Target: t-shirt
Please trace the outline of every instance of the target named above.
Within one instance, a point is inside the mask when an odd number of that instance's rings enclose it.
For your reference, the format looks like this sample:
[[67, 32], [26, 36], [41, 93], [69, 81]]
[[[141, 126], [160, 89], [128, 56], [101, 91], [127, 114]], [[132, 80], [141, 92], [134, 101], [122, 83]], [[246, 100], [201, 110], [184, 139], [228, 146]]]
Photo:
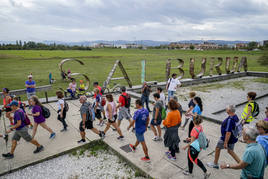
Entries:
[[[143, 91], [142, 95], [145, 96], [147, 96], [147, 98], [150, 94], [150, 88], [148, 86], [146, 87], [145, 88]], [[144, 86], [142, 87], [144, 88]]]
[[165, 107], [166, 102], [165, 95], [162, 91], [160, 94], [160, 102], [161, 100], [163, 104]]
[[84, 102], [80, 108], [80, 113], [82, 120], [83, 118], [83, 114], [86, 114], [86, 119], [89, 119], [89, 109], [90, 103], [86, 102], [85, 103]]
[[247, 146], [242, 158], [243, 161], [248, 164], [245, 168], [242, 169], [240, 177], [244, 179], [246, 179], [250, 177], [255, 178], [259, 178], [264, 176], [264, 172], [266, 161], [265, 153], [260, 144], [256, 143], [249, 143], [251, 144], [247, 144]]
[[18, 130], [22, 129], [25, 125], [25, 115], [22, 109], [19, 109], [15, 111], [14, 116], [14, 124], [16, 125], [19, 120], [21, 120], [21, 125], [17, 128], [15, 129]]
[[163, 121], [163, 125], [167, 127], [171, 127], [176, 126], [181, 123], [181, 115], [179, 111], [177, 110], [173, 110], [171, 111], [167, 114], [167, 115], [166, 119]]
[[171, 78], [168, 80], [169, 88], [168, 86], [168, 91], [176, 91], [177, 86], [181, 84], [178, 78], [174, 79], [175, 78]]
[[194, 104], [193, 100], [192, 98], [188, 104], [189, 109], [192, 105], [193, 109], [195, 106], [195, 102]]
[[160, 109], [159, 110], [158, 112], [157, 119], [156, 120], [159, 121], [163, 120], [162, 119], [161, 115], [163, 106], [162, 101], [159, 100], [157, 101], [156, 102], [153, 109], [153, 114], [152, 119], [154, 119], [155, 120], [156, 108]]
[[102, 108], [101, 107], [101, 96], [99, 93], [97, 96], [96, 94], [94, 105], [94, 107], [97, 103], [98, 102], [97, 110], [98, 109]]
[[76, 82], [75, 84], [71, 83], [69, 85], [69, 90], [70, 88], [73, 92], [76, 91]]
[[221, 126], [221, 136], [222, 134], [221, 139], [223, 141], [225, 141], [225, 138], [226, 132], [231, 132], [231, 134], [230, 138], [228, 142], [228, 144], [232, 144], [236, 143], [238, 139], [234, 137], [233, 132], [232, 132], [235, 128], [237, 122], [239, 122], [239, 119], [237, 115], [233, 115], [235, 116], [228, 116], [223, 122]]
[[147, 109], [141, 108], [143, 109], [137, 109], [139, 110], [135, 111], [133, 119], [135, 122], [135, 127], [136, 133], [141, 134], [145, 132], [146, 130], [146, 125], [147, 119], [149, 116], [149, 111]]
[[57, 103], [58, 109], [59, 110], [61, 110], [61, 105], [62, 103], [64, 108], [64, 99], [59, 99]]
[[264, 121], [268, 121], [268, 117], [264, 119]]
[[32, 110], [32, 112], [33, 114], [38, 112], [41, 114], [38, 116], [33, 116], [35, 122], [37, 123], [41, 123], [45, 121], [45, 119], [43, 115], [42, 114], [42, 110], [40, 106], [39, 105], [35, 105]]
[[193, 114], [197, 113], [197, 115], [201, 115], [202, 113], [202, 112], [199, 106], [197, 105], [196, 104], [193, 110]]
[[[96, 87], [99, 89], [99, 93], [102, 97], [102, 92], [101, 94], [102, 88], [99, 86]], [[94, 97], [95, 99], [97, 95], [98, 94], [94, 93]]]
[[[266, 135], [259, 135], [256, 140], [257, 142], [258, 143], [262, 145], [262, 146], [265, 150], [267, 159], [268, 159], [268, 136]], [[267, 164], [268, 166], [268, 163], [266, 163]]]
[[[34, 80], [31, 81], [31, 82], [27, 80], [25, 83], [27, 85], [35, 85], [36, 84]], [[35, 92], [35, 88], [28, 88], [26, 89], [27, 93], [31, 93]]]
[[[200, 125], [196, 127], [193, 127], [192, 131], [191, 132], [190, 136], [193, 136], [196, 140], [190, 144], [193, 148], [194, 147], [199, 153], [201, 151], [199, 143], [197, 139], [198, 139], [199, 135], [199, 133], [203, 131], [203, 127]], [[198, 129], [199, 132], [197, 132]]]
[[84, 90], [85, 88], [85, 84], [80, 84], [79, 88]]
[[119, 103], [121, 103], [121, 107], [125, 106], [126, 102], [125, 103], [125, 98], [121, 95], [127, 96], [127, 93], [126, 92], [122, 93], [119, 97]]

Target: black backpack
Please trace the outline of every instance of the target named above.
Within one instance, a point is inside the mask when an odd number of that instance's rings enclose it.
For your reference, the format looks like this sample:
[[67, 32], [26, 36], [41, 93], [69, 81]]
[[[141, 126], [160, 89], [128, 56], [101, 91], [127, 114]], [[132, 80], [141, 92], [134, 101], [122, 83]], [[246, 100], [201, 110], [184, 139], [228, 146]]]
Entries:
[[45, 118], [49, 118], [50, 116], [50, 110], [44, 106], [42, 104], [41, 108], [42, 110], [42, 114]]
[[64, 109], [67, 113], [69, 109], [69, 107], [68, 103], [64, 100]]
[[252, 108], [254, 108], [252, 112], [252, 116], [255, 117], [257, 117], [258, 116], [260, 111], [258, 103], [257, 104], [254, 100], [254, 107]]
[[130, 107], [131, 102], [131, 98], [127, 93], [126, 97], [125, 95], [121, 95], [123, 98], [124, 96], [125, 102], [125, 107], [128, 108]]

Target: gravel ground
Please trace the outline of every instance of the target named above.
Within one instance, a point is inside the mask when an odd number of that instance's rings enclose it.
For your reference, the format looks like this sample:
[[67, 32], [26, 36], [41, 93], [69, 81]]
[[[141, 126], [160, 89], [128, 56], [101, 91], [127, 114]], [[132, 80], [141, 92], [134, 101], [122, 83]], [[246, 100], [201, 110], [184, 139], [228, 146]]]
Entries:
[[3, 179], [13, 179], [17, 178], [22, 179], [85, 179], [104, 178], [108, 179], [121, 178], [135, 178], [135, 170], [129, 167], [128, 164], [122, 161], [115, 155], [109, 152], [105, 151], [98, 151], [95, 155], [87, 151], [81, 156], [76, 156], [69, 154], [64, 155], [44, 162], [33, 166], [30, 166], [26, 168], [10, 174], [3, 176]]

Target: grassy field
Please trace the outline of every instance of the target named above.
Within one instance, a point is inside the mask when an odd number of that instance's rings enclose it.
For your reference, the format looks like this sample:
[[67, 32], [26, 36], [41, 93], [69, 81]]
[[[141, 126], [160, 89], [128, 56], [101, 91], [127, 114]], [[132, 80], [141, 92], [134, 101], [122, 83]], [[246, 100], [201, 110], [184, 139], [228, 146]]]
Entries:
[[[189, 59], [192, 57], [196, 59], [195, 66], [196, 75], [200, 70], [200, 65], [202, 57], [224, 57], [222, 58], [238, 56], [238, 57], [247, 56], [248, 60], [248, 69], [251, 71], [268, 71], [267, 67], [259, 65], [256, 60], [261, 56], [261, 52], [222, 51], [222, 50], [215, 51], [165, 50], [158, 50], [120, 49], [94, 49], [91, 51], [45, 51], [24, 50], [0, 51], [0, 64], [1, 68], [0, 73], [0, 88], [7, 87], [12, 90], [24, 88], [24, 82], [31, 71], [38, 86], [44, 85], [48, 84], [48, 75], [50, 71], [57, 82], [53, 86], [53, 90], [49, 92], [49, 96], [54, 96], [56, 90], [60, 87], [65, 88], [68, 86], [68, 82], [63, 82], [60, 77], [60, 72], [58, 66], [59, 62], [63, 59], [73, 57], [81, 60], [86, 64], [82, 66], [76, 62], [69, 62], [64, 65], [64, 70], [71, 69], [72, 73], [77, 72], [87, 74], [91, 81], [98, 81], [102, 84], [113, 66], [115, 60], [120, 59], [134, 85], [135, 84], [140, 84], [141, 60], [146, 59], [146, 81], [165, 81], [165, 70], [166, 60], [169, 58], [180, 58], [185, 61], [184, 68], [185, 74], [184, 78], [190, 77], [189, 72]], [[117, 77], [122, 76], [119, 68], [114, 76]], [[208, 58], [206, 75], [209, 69], [209, 60]], [[123, 81], [117, 81], [121, 84], [127, 84]], [[37, 94], [42, 98], [43, 94]], [[224, 63], [222, 69], [224, 72]], [[173, 66], [177, 66], [177, 64], [173, 64]]]

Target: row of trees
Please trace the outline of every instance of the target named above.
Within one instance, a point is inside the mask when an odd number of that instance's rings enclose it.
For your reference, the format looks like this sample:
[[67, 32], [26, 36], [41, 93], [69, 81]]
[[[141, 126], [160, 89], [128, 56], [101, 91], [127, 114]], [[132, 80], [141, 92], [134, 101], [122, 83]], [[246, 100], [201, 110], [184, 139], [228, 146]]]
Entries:
[[50, 44], [38, 43], [31, 41], [25, 42], [25, 40], [22, 44], [22, 41], [16, 41], [16, 44], [0, 44], [0, 50], [93, 50], [89, 47], [81, 46], [74, 45], [76, 46], [63, 45], [55, 44], [56, 43]]

